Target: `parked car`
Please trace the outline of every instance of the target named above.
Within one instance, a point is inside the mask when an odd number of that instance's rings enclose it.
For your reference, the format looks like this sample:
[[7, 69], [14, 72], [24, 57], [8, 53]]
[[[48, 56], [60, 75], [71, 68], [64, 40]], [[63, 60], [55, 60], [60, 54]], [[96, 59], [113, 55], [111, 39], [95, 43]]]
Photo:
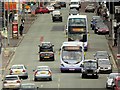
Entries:
[[62, 7], [66, 7], [66, 2], [58, 2], [58, 4]]
[[27, 79], [28, 78], [28, 74], [26, 66], [22, 64], [18, 64], [14, 65], [11, 65], [13, 66], [9, 69], [10, 71], [10, 75], [17, 75], [21, 78], [23, 78]]
[[37, 7], [35, 11], [36, 14], [40, 13], [44, 14], [45, 13], [50, 13], [50, 11], [45, 7]]
[[57, 21], [61, 21], [62, 23], [62, 16], [60, 11], [59, 10], [55, 10], [54, 12], [53, 10], [52, 16], [52, 20], [53, 22]]
[[116, 76], [113, 82], [112, 86], [112, 90], [120, 90], [120, 76]]
[[107, 74], [112, 73], [112, 65], [109, 59], [99, 59], [98, 62], [99, 68], [100, 66], [99, 72], [102, 73], [109, 73]]
[[55, 8], [51, 5], [46, 6], [46, 8], [51, 12], [55, 10]]
[[112, 86], [114, 79], [118, 76], [120, 76], [120, 73], [110, 73], [107, 78], [106, 84], [105, 85], [107, 89], [112, 88]]
[[82, 78], [84, 78], [88, 76], [93, 76], [98, 79], [99, 75], [98, 76], [99, 70], [99, 68], [97, 60], [94, 60], [90, 59], [88, 60], [84, 60], [82, 66], [81, 65], [82, 69], [81, 71], [82, 73]]
[[109, 34], [109, 30], [108, 26], [104, 25], [106, 24], [101, 24], [99, 23], [98, 27], [97, 25], [94, 31], [98, 34], [104, 34], [102, 35]]
[[50, 66], [37, 66], [37, 69], [32, 71], [34, 71], [34, 81], [35, 81], [43, 79], [44, 80], [45, 79], [49, 79], [47, 80], [52, 81], [52, 72], [50, 68], [48, 67]]
[[[96, 24], [96, 23], [103, 22], [103, 21], [100, 16], [93, 16], [91, 20], [90, 27], [91, 25], [92, 30], [94, 30]], [[95, 25], [93, 25], [94, 23]]]
[[109, 59], [110, 61], [110, 56], [108, 52], [109, 51], [98, 51], [94, 54], [92, 55], [94, 55], [94, 59], [98, 60], [101, 59]]
[[61, 9], [61, 5], [57, 3], [56, 3], [52, 6], [56, 9]]
[[79, 11], [75, 9], [70, 9], [69, 11], [69, 15], [75, 15], [79, 14]]
[[46, 60], [50, 61], [50, 60], [54, 61], [54, 50], [53, 49], [54, 45], [52, 43], [48, 42], [42, 42], [41, 46], [40, 44], [39, 47], [39, 55], [40, 61], [45, 61]]
[[93, 12], [94, 14], [95, 9], [94, 4], [88, 4], [85, 9], [85, 12]]
[[20, 89], [21, 83], [21, 81], [18, 75], [6, 75], [3, 81], [3, 90], [6, 89], [4, 90], [9, 89]]

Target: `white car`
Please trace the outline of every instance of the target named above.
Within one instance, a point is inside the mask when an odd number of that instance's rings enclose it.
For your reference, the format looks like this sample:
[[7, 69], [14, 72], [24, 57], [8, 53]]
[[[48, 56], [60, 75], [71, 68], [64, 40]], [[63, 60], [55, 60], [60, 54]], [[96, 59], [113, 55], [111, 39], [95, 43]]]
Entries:
[[55, 9], [52, 5], [48, 5], [46, 8], [51, 12], [55, 10]]
[[21, 85], [21, 81], [18, 75], [6, 75], [3, 81], [3, 89], [20, 89]]
[[37, 69], [32, 71], [34, 71], [34, 81], [40, 80], [43, 79], [49, 79], [47, 80], [52, 81], [52, 73], [49, 67], [50, 66], [37, 66]]
[[17, 64], [19, 65], [12, 65], [12, 67], [10, 69], [10, 75], [17, 75], [21, 78], [23, 78], [27, 79], [28, 78], [28, 74], [26, 66], [22, 64]]
[[120, 73], [110, 73], [107, 78], [106, 85], [107, 90], [108, 88], [112, 88], [113, 80], [117, 77], [115, 76], [120, 76]]

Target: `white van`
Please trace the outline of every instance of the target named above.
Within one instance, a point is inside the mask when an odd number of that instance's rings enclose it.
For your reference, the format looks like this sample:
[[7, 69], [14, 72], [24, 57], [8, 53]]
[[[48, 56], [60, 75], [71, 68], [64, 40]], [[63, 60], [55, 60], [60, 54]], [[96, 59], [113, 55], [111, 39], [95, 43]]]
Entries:
[[80, 0], [71, 0], [70, 3], [70, 9], [76, 8], [78, 11], [80, 7], [81, 9], [81, 4]]

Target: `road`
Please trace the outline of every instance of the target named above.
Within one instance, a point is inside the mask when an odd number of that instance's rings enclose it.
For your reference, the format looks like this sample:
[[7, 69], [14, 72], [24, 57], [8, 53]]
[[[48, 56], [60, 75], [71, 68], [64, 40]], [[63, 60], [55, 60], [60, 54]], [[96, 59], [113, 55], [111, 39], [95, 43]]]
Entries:
[[[64, 26], [66, 23], [68, 15], [68, 6], [67, 8], [63, 8], [60, 10], [62, 13], [63, 18], [63, 22], [55, 22], [53, 23], [51, 18], [51, 14], [40, 14], [39, 13], [38, 18], [31, 27], [28, 32], [25, 36], [19, 47], [16, 48], [16, 50], [15, 54], [12, 59], [6, 71], [6, 74], [8, 74], [8, 69], [14, 64], [23, 64], [27, 66], [29, 76], [30, 77], [26, 80], [21, 81], [24, 83], [28, 82], [27, 83], [31, 82], [36, 84], [35, 85], [40, 87], [41, 88], [81, 88], [105, 88], [105, 84], [107, 77], [108, 74], [100, 74], [100, 75], [99, 79], [82, 79], [81, 77], [81, 73], [61, 73], [59, 68], [60, 64], [60, 61], [58, 51], [63, 41], [67, 41], [67, 39], [63, 30], [64, 30]], [[93, 55], [96, 51], [101, 50], [105, 50], [109, 52], [111, 54], [107, 44], [107, 41], [104, 35], [98, 35], [94, 34], [90, 27], [89, 28], [90, 35], [89, 38], [89, 48], [87, 53], [86, 54], [86, 58], [93, 58]], [[39, 62], [38, 51], [38, 46], [40, 43], [41, 37], [43, 41], [49, 41], [53, 43], [55, 47], [55, 61], [49, 62]], [[33, 79], [33, 69], [34, 69], [39, 65], [47, 65], [52, 69], [53, 77], [53, 81], [42, 81], [34, 82]], [[93, 13], [87, 13], [81, 12], [79, 13], [88, 15], [88, 19], [89, 25], [90, 23], [91, 17], [95, 14]], [[113, 63], [114, 73], [116, 70], [116, 66], [113, 61], [113, 57], [111, 57], [111, 62]]]

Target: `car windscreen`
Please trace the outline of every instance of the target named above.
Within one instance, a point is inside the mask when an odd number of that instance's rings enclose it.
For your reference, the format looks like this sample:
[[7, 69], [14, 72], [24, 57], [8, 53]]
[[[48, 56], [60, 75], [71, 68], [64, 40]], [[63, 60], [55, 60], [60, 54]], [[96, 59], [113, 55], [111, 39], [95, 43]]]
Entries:
[[108, 58], [108, 54], [106, 53], [104, 53], [100, 52], [102, 53], [97, 53], [97, 57], [96, 55], [97, 58], [106, 59]]
[[5, 80], [18, 80], [18, 78], [14, 76], [10, 77], [6, 77]]
[[104, 65], [110, 65], [110, 61], [108, 60], [98, 60], [98, 63]]
[[86, 26], [86, 22], [85, 18], [70, 18], [69, 21], [69, 26], [80, 26], [85, 27]]
[[120, 80], [118, 80], [118, 87], [120, 87]]
[[14, 66], [10, 69], [23, 69], [23, 66]]
[[97, 63], [95, 62], [84, 62], [84, 68], [97, 68]]
[[78, 2], [71, 2], [71, 4], [78, 4]]
[[112, 79], [119, 75], [120, 75], [120, 74], [116, 73], [112, 73], [108, 76], [110, 80], [111, 79]]
[[62, 54], [62, 59], [65, 60], [73, 60], [80, 61], [81, 59], [81, 53], [77, 51], [78, 52], [72, 51], [63, 51]]

